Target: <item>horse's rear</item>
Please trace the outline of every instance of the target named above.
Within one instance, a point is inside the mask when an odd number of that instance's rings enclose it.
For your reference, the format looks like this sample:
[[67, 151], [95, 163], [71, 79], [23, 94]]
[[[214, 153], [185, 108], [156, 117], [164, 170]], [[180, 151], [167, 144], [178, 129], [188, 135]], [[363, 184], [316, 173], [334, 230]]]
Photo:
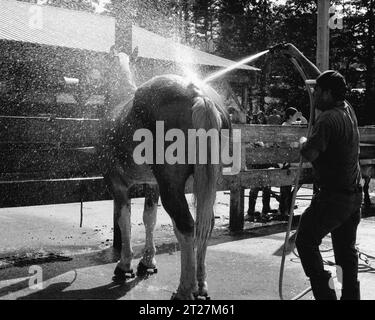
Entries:
[[[228, 115], [218, 103], [217, 96], [213, 96], [211, 89], [204, 91], [180, 77], [170, 75], [153, 78], [136, 90], [133, 102], [128, 105], [115, 120], [108, 141], [110, 158], [107, 175], [111, 189], [119, 204], [118, 212], [119, 216], [118, 221], [122, 237], [121, 259], [115, 271], [116, 276], [122, 278], [131, 272], [132, 251], [130, 237], [130, 203], [127, 190], [134, 184], [153, 183], [153, 176], [159, 187], [162, 204], [172, 219], [175, 233], [181, 247], [181, 273], [180, 284], [174, 298], [179, 299], [193, 299], [194, 295], [207, 296], [205, 261], [207, 242], [214, 224], [213, 208], [215, 200], [217, 179], [221, 171], [220, 163], [212, 163], [209, 142], [205, 150], [198, 150], [197, 155], [201, 152], [207, 152], [207, 163], [189, 164], [189, 155], [188, 136], [191, 129], [202, 129], [206, 131], [214, 128], [218, 133], [223, 128], [229, 128], [230, 124]], [[151, 132], [153, 139], [151, 144], [152, 152], [152, 159], [148, 158], [148, 164], [135, 163], [135, 151], [141, 142], [133, 139], [135, 132]], [[186, 143], [174, 147], [179, 154], [175, 163], [167, 161], [165, 151], [173, 144], [181, 144], [182, 140], [177, 141], [170, 137], [164, 140], [164, 133], [177, 128], [179, 137], [183, 136]], [[194, 220], [185, 197], [185, 185], [190, 175], [194, 175], [194, 193], [196, 201], [196, 219]], [[145, 268], [155, 268], [155, 249], [151, 234], [147, 240], [147, 225], [146, 228], [146, 250], [141, 262]], [[155, 202], [151, 209], [152, 215], [156, 214]], [[155, 217], [147, 223], [155, 225]], [[153, 197], [157, 199], [156, 190]]]

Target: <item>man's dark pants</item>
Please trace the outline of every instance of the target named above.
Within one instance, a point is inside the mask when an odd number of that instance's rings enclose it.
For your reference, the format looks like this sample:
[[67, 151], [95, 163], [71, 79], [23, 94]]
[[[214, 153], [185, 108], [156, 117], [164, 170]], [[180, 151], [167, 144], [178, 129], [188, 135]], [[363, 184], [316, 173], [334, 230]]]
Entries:
[[264, 188], [259, 187], [255, 187], [250, 189], [249, 198], [249, 204], [248, 213], [249, 215], [253, 215], [255, 211], [256, 200], [257, 200], [259, 190], [260, 191], [262, 191], [262, 203], [263, 207], [262, 209], [262, 213], [267, 214], [270, 210], [270, 209], [271, 187], [262, 187]]
[[313, 198], [311, 204], [306, 210], [302, 216], [296, 241], [296, 246], [306, 275], [311, 279], [316, 279], [325, 274], [322, 257], [319, 250], [319, 246], [326, 235], [331, 233], [336, 264], [342, 268], [343, 274], [343, 290], [352, 288], [357, 284], [358, 264], [358, 255], [355, 247], [357, 228], [361, 218], [362, 189], [358, 188], [355, 192], [335, 192], [328, 190], [320, 190]]

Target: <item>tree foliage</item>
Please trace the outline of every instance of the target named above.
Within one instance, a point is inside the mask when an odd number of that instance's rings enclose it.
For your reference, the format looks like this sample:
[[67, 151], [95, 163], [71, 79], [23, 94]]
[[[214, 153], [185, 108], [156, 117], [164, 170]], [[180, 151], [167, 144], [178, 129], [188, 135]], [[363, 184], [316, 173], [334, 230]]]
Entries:
[[[237, 60], [281, 42], [292, 42], [312, 61], [316, 61], [316, 40], [317, 0], [289, 0], [282, 2], [267, 0], [113, 0], [107, 5], [108, 13], [115, 16], [117, 21], [118, 39], [125, 39], [130, 25], [136, 24], [167, 37], [171, 37], [198, 49], [231, 59]], [[350, 99], [361, 116], [361, 121], [368, 123], [375, 123], [375, 109], [372, 105], [375, 97], [374, 55], [375, 49], [374, 10], [375, 0], [339, 0], [330, 2], [343, 12], [343, 29], [330, 30], [330, 67], [343, 73], [347, 80], [350, 89], [357, 88], [365, 88], [365, 96], [351, 95]], [[302, 81], [289, 62], [283, 56], [276, 59], [262, 58], [254, 64], [262, 69], [257, 84], [261, 97], [275, 95], [281, 98], [280, 108], [291, 106], [306, 108], [307, 98]], [[45, 0], [46, 4], [72, 9], [94, 11], [94, 4], [98, 4], [100, 0]], [[38, 0], [27, 0], [34, 3]]]

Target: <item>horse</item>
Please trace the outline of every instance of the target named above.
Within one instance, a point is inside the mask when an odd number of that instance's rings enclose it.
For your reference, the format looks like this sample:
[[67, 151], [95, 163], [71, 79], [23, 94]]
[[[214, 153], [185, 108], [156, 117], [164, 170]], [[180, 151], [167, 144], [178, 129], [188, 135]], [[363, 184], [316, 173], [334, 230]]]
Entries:
[[[124, 281], [135, 276], [132, 267], [133, 250], [131, 244], [131, 206], [128, 191], [134, 184], [145, 184], [149, 186], [146, 192], [143, 219], [146, 230], [146, 239], [143, 254], [137, 268], [137, 276], [143, 277], [146, 272], [155, 273], [156, 269], [155, 249], [153, 231], [156, 223], [157, 203], [160, 195], [162, 204], [172, 220], [174, 232], [179, 243], [181, 254], [180, 282], [176, 292], [172, 295], [172, 299], [185, 300], [198, 299], [208, 299], [208, 290], [205, 260], [208, 242], [214, 225], [214, 206], [216, 194], [216, 185], [222, 169], [221, 164], [207, 163], [188, 164], [189, 162], [170, 164], [156, 162], [157, 153], [155, 140], [152, 146], [154, 151], [152, 163], [136, 164], [133, 156], [135, 148], [140, 144], [132, 138], [138, 130], [148, 129], [155, 138], [157, 122], [162, 121], [166, 132], [171, 129], [180, 129], [186, 137], [190, 129], [216, 130], [231, 129], [230, 118], [224, 108], [219, 95], [208, 85], [196, 84], [185, 78], [177, 75], [167, 75], [157, 76], [137, 87], [131, 75], [131, 57], [127, 59], [125, 54], [122, 53], [113, 58], [108, 77], [108, 99], [110, 108], [103, 126], [102, 137], [99, 150], [101, 167], [105, 181], [114, 199], [115, 213], [118, 217], [118, 224], [121, 231], [121, 257], [114, 271], [114, 281]], [[193, 190], [195, 200], [196, 218], [191, 214], [185, 195], [185, 185], [190, 176], [194, 177]], [[197, 154], [201, 152], [207, 152], [210, 159], [210, 142], [205, 150], [196, 150]], [[164, 142], [164, 151], [173, 142]]]

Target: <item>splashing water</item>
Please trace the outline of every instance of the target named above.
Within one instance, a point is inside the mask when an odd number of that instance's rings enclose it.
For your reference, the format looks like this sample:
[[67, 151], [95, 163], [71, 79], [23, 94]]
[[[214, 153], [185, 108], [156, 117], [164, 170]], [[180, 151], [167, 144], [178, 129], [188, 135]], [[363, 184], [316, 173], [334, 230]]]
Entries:
[[191, 67], [187, 65], [182, 65], [182, 70], [186, 77], [189, 82], [197, 86], [203, 93], [211, 98], [216, 104], [220, 105], [224, 105], [224, 102], [221, 95], [220, 95], [207, 84], [207, 83], [200, 79], [196, 72], [195, 73]]
[[244, 64], [249, 63], [255, 60], [269, 52], [269, 50], [266, 50], [250, 56], [236, 63], [209, 76], [202, 81], [205, 83], [209, 82], [231, 71]]
[[197, 84], [204, 84], [202, 80], [198, 77], [197, 73], [193, 71], [191, 67], [187, 65], [182, 65], [182, 70], [187, 79], [191, 82]]
[[209, 76], [202, 80], [198, 76], [192, 69], [190, 65], [184, 64], [181, 66], [182, 70], [188, 80], [196, 85], [213, 99], [214, 99], [217, 104], [224, 104], [221, 96], [217, 94], [217, 92], [211, 88], [207, 83], [231, 71], [232, 70], [237, 68], [242, 65], [253, 61], [269, 52], [269, 50], [266, 50], [250, 56], [238, 62], [234, 63], [230, 66], [219, 71]]

